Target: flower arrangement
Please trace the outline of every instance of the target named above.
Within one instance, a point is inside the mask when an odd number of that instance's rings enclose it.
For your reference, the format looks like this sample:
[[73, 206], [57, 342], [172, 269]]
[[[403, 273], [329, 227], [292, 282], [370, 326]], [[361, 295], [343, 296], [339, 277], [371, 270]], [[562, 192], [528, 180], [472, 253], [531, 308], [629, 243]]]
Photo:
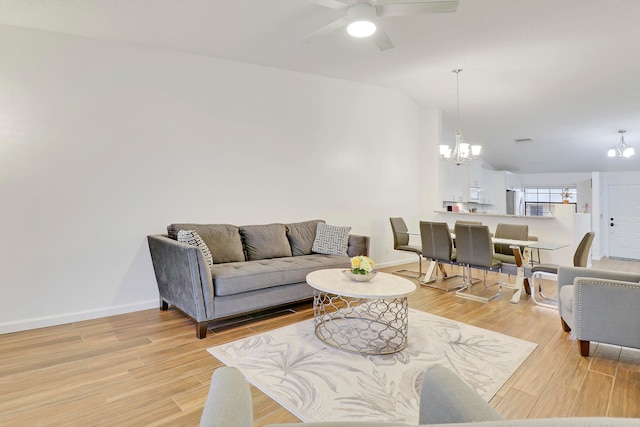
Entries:
[[353, 274], [358, 274], [365, 275], [370, 273], [374, 271], [375, 264], [373, 260], [366, 256], [362, 255], [351, 258], [351, 265]]
[[571, 197], [571, 193], [569, 188], [564, 188], [562, 191], [561, 196], [563, 200], [564, 203], [568, 203], [569, 198]]

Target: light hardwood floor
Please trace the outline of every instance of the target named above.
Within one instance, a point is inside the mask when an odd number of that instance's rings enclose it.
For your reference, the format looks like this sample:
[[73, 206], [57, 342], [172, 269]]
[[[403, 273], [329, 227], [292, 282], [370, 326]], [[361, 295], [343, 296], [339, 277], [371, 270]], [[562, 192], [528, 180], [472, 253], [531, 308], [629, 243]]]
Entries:
[[[0, 425], [20, 426], [43, 425], [114, 426], [193, 426], [198, 424], [213, 371], [222, 364], [205, 350], [209, 347], [313, 317], [311, 304], [305, 303], [287, 309], [244, 318], [236, 323], [213, 328], [205, 340], [196, 340], [194, 324], [173, 307], [168, 311], [152, 310], [0, 336]], [[506, 289], [501, 297], [487, 304], [464, 299], [422, 286], [409, 300], [410, 307], [537, 343], [537, 349], [489, 402], [506, 418], [528, 418], [581, 416], [640, 417], [640, 351], [616, 346], [592, 344], [590, 358], [580, 357], [575, 340], [562, 331], [557, 311], [537, 306], [526, 295], [518, 305], [508, 303], [512, 290]], [[252, 386], [256, 426], [274, 422], [293, 422], [297, 419]], [[604, 260], [593, 267], [640, 271], [640, 263]], [[402, 267], [417, 268], [417, 264]]]

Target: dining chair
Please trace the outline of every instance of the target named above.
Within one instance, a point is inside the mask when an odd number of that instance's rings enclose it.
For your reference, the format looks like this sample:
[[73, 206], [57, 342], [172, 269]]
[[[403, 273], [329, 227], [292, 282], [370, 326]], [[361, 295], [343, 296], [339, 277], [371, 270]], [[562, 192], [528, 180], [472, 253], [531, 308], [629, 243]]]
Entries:
[[[465, 287], [457, 291], [455, 295], [471, 299], [487, 302], [495, 298], [501, 294], [501, 261], [494, 258], [494, 246], [488, 226], [455, 224], [456, 242], [456, 261], [460, 264], [464, 266], [465, 274]], [[484, 270], [483, 290], [472, 292], [471, 272], [471, 268]], [[497, 271], [499, 275], [498, 290], [496, 291], [487, 286], [486, 279], [486, 275], [487, 271]]]
[[408, 229], [404, 220], [402, 217], [391, 217], [390, 221], [393, 234], [394, 244], [394, 250], [411, 252], [418, 255], [419, 272], [404, 269], [391, 272], [394, 274], [415, 278], [420, 278], [423, 276], [422, 269], [422, 248], [419, 246], [409, 244], [410, 236]]
[[[558, 308], [558, 300], [553, 298], [546, 297], [542, 291], [542, 279], [544, 278], [558, 282], [557, 278], [559, 265], [551, 264], [537, 264], [531, 270], [532, 283], [531, 286], [531, 296], [534, 303], [543, 306], [554, 308]], [[586, 233], [577, 247], [573, 259], [573, 267], [588, 267], [589, 254], [595, 234], [593, 231]], [[538, 290], [541, 300], [536, 299], [536, 289]]]
[[[495, 230], [494, 237], [499, 238], [524, 241], [528, 240], [528, 225], [514, 224], [498, 223]], [[513, 248], [508, 244], [495, 243], [494, 247], [495, 253], [494, 257], [502, 261], [503, 263], [516, 264]]]
[[[461, 275], [448, 276], [443, 264], [449, 264], [451, 265], [456, 263], [456, 251], [453, 247], [452, 237], [447, 222], [436, 222], [420, 221], [419, 225], [422, 245], [422, 256], [431, 261], [424, 278], [421, 282], [423, 285], [448, 292], [454, 290], [460, 289], [465, 284], [460, 282], [456, 283], [452, 282], [445, 283], [445, 281], [456, 277], [464, 277]], [[442, 280], [438, 282], [438, 269], [442, 274]]]

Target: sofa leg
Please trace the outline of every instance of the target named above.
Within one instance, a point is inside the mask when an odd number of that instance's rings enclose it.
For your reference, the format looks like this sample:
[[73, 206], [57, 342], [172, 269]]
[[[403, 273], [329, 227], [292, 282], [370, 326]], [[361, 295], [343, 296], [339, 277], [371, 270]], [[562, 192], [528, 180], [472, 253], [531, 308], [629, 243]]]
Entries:
[[586, 357], [590, 356], [589, 355], [590, 341], [588, 341], [578, 340], [579, 345], [579, 349], [581, 356]]
[[198, 339], [202, 339], [206, 338], [208, 326], [208, 322], [197, 322], [196, 325], [196, 335]]
[[163, 311], [167, 311], [169, 308], [169, 304], [165, 301], [162, 299], [161, 298], [160, 305], [160, 310]]
[[560, 318], [562, 325], [563, 331], [568, 332], [572, 331], [571, 330], [571, 329], [567, 323], [566, 323], [562, 317]]

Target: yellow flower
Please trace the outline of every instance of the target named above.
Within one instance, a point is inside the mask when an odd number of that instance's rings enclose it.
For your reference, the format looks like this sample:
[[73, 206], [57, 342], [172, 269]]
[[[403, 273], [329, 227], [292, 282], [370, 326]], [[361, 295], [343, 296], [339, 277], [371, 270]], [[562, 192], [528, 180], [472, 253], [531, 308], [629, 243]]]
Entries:
[[375, 264], [373, 260], [366, 256], [362, 255], [355, 257], [351, 258], [351, 263], [352, 269], [355, 274], [364, 274], [372, 272], [374, 269]]

